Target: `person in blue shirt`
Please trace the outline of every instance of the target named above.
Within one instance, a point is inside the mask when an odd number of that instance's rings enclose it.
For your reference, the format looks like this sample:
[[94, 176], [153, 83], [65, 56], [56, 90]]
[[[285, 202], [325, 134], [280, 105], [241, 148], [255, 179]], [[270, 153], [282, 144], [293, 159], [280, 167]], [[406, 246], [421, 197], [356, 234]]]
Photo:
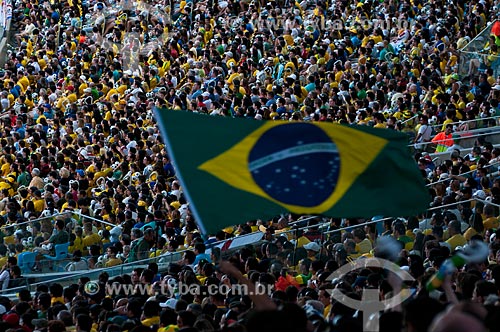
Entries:
[[21, 119], [17, 119], [16, 122], [16, 128], [15, 132], [19, 133], [20, 139], [24, 139], [25, 137], [26, 131], [25, 126], [22, 121]]
[[48, 119], [53, 119], [54, 113], [51, 109], [51, 105], [50, 104], [46, 104], [44, 105], [43, 106], [43, 115]]
[[53, 24], [55, 24], [59, 22], [60, 16], [59, 12], [54, 8], [57, 8], [53, 5], [52, 4], [51, 9], [54, 11], [51, 14], [51, 20]]
[[[153, 216], [153, 220], [147, 220], [148, 222], [144, 224], [141, 228], [142, 232], [143, 231], [147, 228], [152, 228], [155, 232], [156, 234], [157, 230], [159, 232], [158, 236], [162, 236], [162, 227], [158, 227], [160, 226], [159, 224], [162, 219], [164, 219], [162, 212], [160, 210], [156, 210], [158, 211], [155, 211]], [[147, 219], [149, 219], [151, 215], [149, 213]]]
[[211, 260], [210, 255], [209, 255], [205, 253], [206, 249], [206, 247], [204, 243], [197, 243], [194, 247], [194, 252], [196, 255], [195, 261], [194, 261], [193, 265], [197, 265], [199, 262], [199, 261], [203, 259], [209, 261], [207, 262], [211, 263]]
[[476, 97], [481, 95], [482, 93], [482, 91], [480, 87], [479, 86], [479, 79], [477, 78], [473, 78], [470, 82], [471, 86], [470, 87], [470, 92], [474, 94]]
[[268, 91], [268, 98], [269, 98], [267, 102], [266, 101], [266, 106], [269, 107], [274, 104], [276, 103], [275, 94], [273, 91]]
[[14, 97], [16, 99], [20, 96], [21, 90], [21, 89], [19, 85], [15, 85], [13, 81], [10, 81], [9, 84], [9, 90], [10, 92]]
[[287, 110], [285, 104], [285, 99], [283, 98], [278, 98], [277, 103], [277, 110], [276, 110], [279, 115], [283, 115], [282, 114], [287, 112]]
[[165, 172], [165, 176], [168, 178], [175, 176], [175, 170], [168, 156], [164, 154], [163, 159], [163, 167]]
[[198, 96], [202, 95], [203, 91], [204, 92], [201, 88], [201, 86], [199, 82], [195, 82], [193, 83], [192, 92], [193, 92], [190, 98], [192, 101], [196, 100]]
[[142, 230], [145, 225], [144, 221], [139, 219], [133, 227], [134, 228]]
[[308, 83], [305, 87], [305, 89], [308, 91], [306, 92], [310, 92], [316, 89], [315, 79], [314, 76], [310, 75], [308, 78]]
[[351, 38], [351, 41], [354, 47], [359, 47], [362, 43], [362, 42], [358, 37], [357, 35], [353, 35]]

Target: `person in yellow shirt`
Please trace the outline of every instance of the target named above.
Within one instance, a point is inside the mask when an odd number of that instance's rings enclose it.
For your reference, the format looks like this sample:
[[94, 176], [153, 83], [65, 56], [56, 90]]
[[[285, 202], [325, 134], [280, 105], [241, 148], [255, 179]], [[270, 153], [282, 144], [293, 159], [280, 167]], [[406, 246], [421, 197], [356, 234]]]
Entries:
[[66, 87], [66, 96], [67, 100], [71, 103], [73, 103], [77, 102], [78, 98], [77, 94], [75, 91], [75, 87], [72, 85], [70, 85]]
[[308, 238], [303, 235], [303, 230], [297, 229], [297, 230], [293, 232], [295, 239], [291, 241], [295, 244], [296, 249], [297, 248], [301, 248], [305, 245], [311, 242]]
[[487, 68], [486, 71], [487, 76], [488, 74], [487, 81], [492, 87], [496, 85], [496, 80], [494, 76], [494, 73], [492, 68]]
[[87, 77], [85, 75], [81, 75], [79, 78], [81, 84], [80, 85], [78, 88], [78, 96], [80, 97], [84, 95], [84, 91], [88, 86], [87, 81]]
[[105, 263], [105, 267], [110, 267], [122, 264], [122, 260], [116, 257], [117, 253], [118, 253], [116, 247], [112, 246], [111, 246], [107, 248], [106, 253], [108, 258]]
[[146, 327], [151, 328], [156, 325], [156, 326], [160, 324], [160, 317], [159, 315], [160, 311], [160, 307], [157, 301], [147, 301], [144, 305], [143, 312], [141, 318], [141, 324]]
[[[167, 241], [164, 237], [160, 237], [157, 244], [157, 248], [156, 250], [151, 252], [149, 256], [151, 258], [153, 258], [164, 254], [170, 251], [171, 252], [175, 252], [178, 246], [176, 244], [175, 246], [176, 241], [171, 239], [167, 245]], [[171, 242], [173, 241], [174, 243], [174, 247], [176, 248], [171, 249]]]
[[113, 83], [111, 81], [107, 83], [107, 86], [103, 86], [103, 91], [105, 87], [107, 89], [105, 93], [105, 96], [104, 94], [102, 98], [101, 96], [101, 100], [109, 101], [111, 96], [114, 94], [117, 94], [118, 92], [114, 87]]
[[36, 190], [32, 193], [33, 195], [33, 197], [32, 202], [33, 200], [34, 208], [35, 212], [40, 213], [44, 210], [45, 206], [45, 201], [43, 198], [40, 190]]
[[21, 72], [19, 72], [18, 77], [18, 84], [21, 88], [24, 93], [29, 86], [30, 84], [28, 77], [26, 76]]
[[454, 220], [448, 223], [448, 229], [449, 239], [445, 242], [450, 245], [450, 248], [452, 252], [459, 246], [463, 246], [468, 242], [465, 238], [461, 233], [461, 222], [457, 220]]
[[31, 111], [34, 107], [34, 100], [33, 102], [32, 97], [29, 93], [28, 95], [22, 95], [18, 98], [20, 103], [26, 105], [29, 111]]
[[63, 296], [63, 287], [61, 284], [57, 283], [52, 283], [49, 287], [49, 293], [51, 296], [51, 305], [58, 303], [64, 304], [65, 302]]
[[498, 63], [499, 56], [498, 51], [498, 47], [496, 44], [492, 44], [490, 49], [488, 55], [484, 57], [484, 61], [485, 63], [488, 67], [492, 67], [493, 62], [494, 63]]
[[88, 250], [89, 247], [93, 245], [97, 245], [102, 248], [102, 242], [100, 237], [97, 233], [93, 233], [92, 227], [92, 223], [85, 223], [83, 229], [84, 227], [84, 232], [85, 236], [83, 239], [83, 245], [85, 250]]
[[446, 113], [446, 118], [444, 122], [443, 123], [441, 130], [443, 132], [445, 131], [448, 124], [451, 124], [455, 122], [454, 120], [456, 116], [456, 110], [447, 110]]
[[106, 161], [102, 162], [98, 161], [95, 163], [96, 171], [94, 175], [94, 179], [93, 180], [95, 181], [101, 177], [105, 177], [112, 169], [107, 165]]
[[343, 243], [343, 248], [344, 246], [346, 256], [348, 261], [352, 261], [352, 260], [357, 258], [361, 255], [356, 251], [356, 243], [353, 239], [347, 238]]
[[478, 234], [482, 236], [484, 235], [484, 227], [482, 218], [481, 214], [477, 213], [474, 213], [470, 218], [470, 222], [469, 222], [471, 226], [466, 230], [464, 234], [464, 238], [468, 241], [470, 241], [473, 235], [478, 235]]
[[7, 227], [3, 229], [4, 237], [3, 239], [4, 245], [10, 246], [8, 245], [14, 245], [16, 241], [13, 231], [13, 227]]
[[8, 154], [3, 157], [1, 169], [2, 175], [3, 177], [7, 176], [10, 170], [10, 166], [12, 162], [12, 155]]
[[366, 235], [365, 231], [361, 228], [356, 228], [353, 232], [354, 240], [356, 243], [355, 249], [357, 253], [361, 255], [364, 254], [368, 253], [372, 250], [372, 246], [371, 242], [366, 236]]
[[80, 250], [80, 252], [84, 252], [83, 239], [83, 230], [81, 226], [77, 226], [76, 228], [75, 226], [74, 234], [70, 234], [70, 245], [67, 252], [72, 253], [76, 251], [76, 250]]
[[381, 113], [375, 113], [373, 114], [373, 118], [375, 121], [375, 125], [372, 127], [377, 128], [387, 128], [387, 125], [386, 120], [383, 114]]
[[73, 201], [73, 196], [71, 192], [69, 192], [65, 194], [65, 197], [66, 201], [62, 206], [60, 210], [61, 213], [67, 209], [70, 208], [70, 201]]
[[177, 332], [180, 328], [176, 325], [177, 317], [174, 310], [176, 305], [177, 299], [171, 298], [165, 302], [160, 304], [160, 307], [165, 308], [169, 308], [173, 310], [163, 310], [160, 316], [160, 322], [159, 327], [157, 332]]
[[318, 294], [318, 300], [321, 301], [324, 307], [323, 316], [325, 318], [329, 316], [331, 308], [331, 302], [330, 295], [328, 291], [328, 289], [321, 285]]
[[494, 207], [491, 205], [486, 205], [483, 211], [484, 215], [484, 219], [483, 224], [485, 230], [491, 229], [495, 229], [495, 230], [499, 228], [499, 222], [498, 217], [494, 216], [495, 211]]

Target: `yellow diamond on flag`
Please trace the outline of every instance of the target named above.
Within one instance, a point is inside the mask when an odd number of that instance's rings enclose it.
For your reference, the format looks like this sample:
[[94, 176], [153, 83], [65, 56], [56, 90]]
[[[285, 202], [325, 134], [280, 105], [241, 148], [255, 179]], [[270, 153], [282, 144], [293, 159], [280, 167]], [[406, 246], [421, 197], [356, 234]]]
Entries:
[[295, 213], [322, 213], [331, 209], [343, 196], [360, 175], [366, 170], [388, 143], [386, 139], [344, 126], [327, 123], [314, 124], [302, 123], [267, 122], [227, 150], [202, 164], [198, 168], [209, 173], [232, 187], [263, 197]]

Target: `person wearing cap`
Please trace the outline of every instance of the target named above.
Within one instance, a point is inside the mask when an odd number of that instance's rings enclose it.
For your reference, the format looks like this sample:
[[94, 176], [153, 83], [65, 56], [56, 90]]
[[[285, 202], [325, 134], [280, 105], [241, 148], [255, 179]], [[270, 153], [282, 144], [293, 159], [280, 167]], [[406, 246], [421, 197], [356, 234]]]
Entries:
[[[199, 101], [198, 103], [198, 107], [205, 107], [209, 110], [210, 110], [212, 105], [212, 101], [210, 98], [210, 94], [208, 91], [201, 93], [201, 97], [197, 97]], [[200, 98], [201, 98], [201, 102], [200, 99]]]
[[[88, 89], [87, 78], [85, 75], [80, 75], [79, 80], [80, 84], [78, 88], [78, 97], [82, 97], [86, 92], [86, 89]], [[91, 88], [90, 90], [87, 90], [87, 92], [91, 92]]]
[[225, 55], [225, 59], [224, 59], [226, 66], [227, 69], [230, 69], [236, 66], [236, 61], [233, 57], [233, 52], [231, 51], [227, 51], [223, 54]]
[[388, 50], [386, 46], [387, 41], [383, 41], [375, 44], [375, 47], [374, 52], [376, 52], [376, 57], [380, 60], [385, 60]]
[[48, 325], [48, 321], [45, 319], [33, 319], [31, 323], [33, 326], [33, 331], [39, 331], [37, 332], [46, 331]]
[[318, 258], [319, 252], [320, 254], [321, 247], [318, 243], [314, 242], [309, 242], [302, 247], [307, 250], [307, 258], [311, 260], [312, 261], [316, 261]]

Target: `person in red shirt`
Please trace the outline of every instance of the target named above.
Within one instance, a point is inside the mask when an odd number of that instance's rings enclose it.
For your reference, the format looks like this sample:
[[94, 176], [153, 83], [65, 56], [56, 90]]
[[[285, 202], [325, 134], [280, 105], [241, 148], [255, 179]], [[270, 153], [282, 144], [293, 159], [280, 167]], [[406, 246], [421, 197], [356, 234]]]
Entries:
[[449, 123], [446, 127], [445, 131], [443, 132], [438, 133], [432, 140], [432, 142], [437, 144], [435, 153], [438, 153], [447, 151], [449, 147], [453, 146], [453, 134], [452, 136], [453, 126]]

